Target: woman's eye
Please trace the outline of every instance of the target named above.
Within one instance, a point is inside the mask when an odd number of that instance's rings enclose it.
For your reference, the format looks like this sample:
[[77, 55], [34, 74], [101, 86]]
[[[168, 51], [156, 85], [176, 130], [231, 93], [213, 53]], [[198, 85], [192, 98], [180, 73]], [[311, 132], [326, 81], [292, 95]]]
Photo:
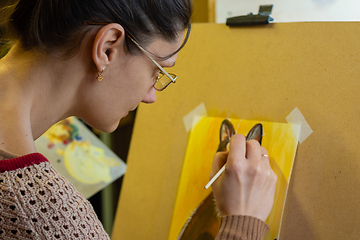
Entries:
[[153, 79], [154, 83], [157, 82], [160, 76], [160, 72], [158, 72], [154, 75]]
[[154, 75], [154, 79], [156, 79], [160, 78], [161, 72], [160, 70], [157, 70]]

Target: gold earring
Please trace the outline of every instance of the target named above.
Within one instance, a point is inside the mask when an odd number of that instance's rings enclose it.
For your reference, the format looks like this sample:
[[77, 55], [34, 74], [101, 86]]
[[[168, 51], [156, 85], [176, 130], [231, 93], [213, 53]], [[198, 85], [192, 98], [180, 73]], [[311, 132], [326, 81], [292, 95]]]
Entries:
[[99, 72], [96, 78], [99, 82], [103, 81], [104, 77], [103, 73], [105, 68], [102, 68], [101, 72]]

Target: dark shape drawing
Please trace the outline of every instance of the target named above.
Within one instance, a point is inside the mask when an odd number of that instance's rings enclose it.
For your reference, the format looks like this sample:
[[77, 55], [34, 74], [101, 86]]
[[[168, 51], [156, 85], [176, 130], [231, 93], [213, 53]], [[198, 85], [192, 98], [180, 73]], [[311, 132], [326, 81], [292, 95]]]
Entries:
[[213, 194], [212, 191], [201, 204], [196, 208], [187, 222], [184, 226], [183, 229], [178, 238], [178, 240], [214, 240], [220, 225], [219, 219]]
[[246, 137], [246, 139], [247, 141], [252, 140], [257, 140], [260, 144], [261, 146], [263, 133], [263, 128], [262, 124], [259, 123], [257, 124], [251, 129]]
[[227, 146], [230, 142], [230, 138], [235, 134], [235, 131], [233, 126], [231, 122], [227, 119], [225, 119], [222, 123], [220, 129], [220, 142], [218, 147], [217, 152], [222, 151], [227, 151]]

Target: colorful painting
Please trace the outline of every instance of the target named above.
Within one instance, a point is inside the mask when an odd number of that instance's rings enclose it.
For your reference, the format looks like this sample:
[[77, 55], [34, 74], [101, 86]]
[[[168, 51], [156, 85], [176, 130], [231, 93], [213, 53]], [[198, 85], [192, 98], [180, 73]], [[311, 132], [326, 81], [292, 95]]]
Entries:
[[[169, 236], [169, 240], [179, 239], [198, 240], [198, 239], [209, 240], [214, 239], [218, 229], [219, 223], [211, 188], [205, 190], [204, 187], [209, 180], [209, 176], [211, 168], [213, 157], [219, 146], [219, 135], [220, 129], [224, 118], [202, 117], [193, 127], [191, 131], [185, 157], [173, 214]], [[268, 150], [271, 166], [278, 177], [274, 206], [266, 222], [271, 228], [265, 239], [270, 240], [279, 239], [281, 223], [286, 196], [295, 156], [298, 142], [297, 138], [298, 134], [294, 134], [293, 129], [300, 131], [300, 126], [296, 126], [285, 123], [280, 123], [235, 119], [228, 119], [234, 127], [235, 132], [246, 136], [252, 127], [259, 123], [263, 126], [262, 146]]]
[[118, 178], [124, 175], [126, 170], [126, 164], [104, 144], [103, 144], [99, 138], [80, 121], [73, 117], [71, 117], [55, 124], [35, 142], [38, 151], [48, 158], [57, 171], [65, 177], [87, 198], [99, 191]]

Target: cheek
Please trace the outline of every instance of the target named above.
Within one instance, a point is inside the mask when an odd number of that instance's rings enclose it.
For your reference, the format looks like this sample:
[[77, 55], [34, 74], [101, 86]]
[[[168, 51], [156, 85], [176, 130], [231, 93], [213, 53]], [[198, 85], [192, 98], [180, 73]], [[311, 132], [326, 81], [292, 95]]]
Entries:
[[123, 71], [118, 70], [113, 72], [110, 77], [113, 83], [110, 90], [115, 96], [119, 102], [119, 104], [127, 105], [130, 104], [132, 108], [139, 104], [148, 94], [150, 92], [153, 85], [153, 80], [152, 78], [155, 73], [155, 70], [153, 73], [153, 69], [147, 69], [137, 67], [139, 66], [143, 66], [139, 64], [134, 67], [130, 67]]
[[92, 94], [87, 95], [89, 100], [81, 111], [88, 112], [83, 117], [90, 125], [105, 132], [113, 131], [116, 127], [120, 119], [124, 117], [129, 111], [134, 110], [141, 101], [148, 102], [152, 102], [156, 99], [155, 90], [152, 86], [153, 82], [151, 74], [151, 71], [140, 70], [138, 69], [129, 68], [122, 71], [115, 69], [109, 69], [107, 73], [104, 74], [104, 80], [97, 83]]

